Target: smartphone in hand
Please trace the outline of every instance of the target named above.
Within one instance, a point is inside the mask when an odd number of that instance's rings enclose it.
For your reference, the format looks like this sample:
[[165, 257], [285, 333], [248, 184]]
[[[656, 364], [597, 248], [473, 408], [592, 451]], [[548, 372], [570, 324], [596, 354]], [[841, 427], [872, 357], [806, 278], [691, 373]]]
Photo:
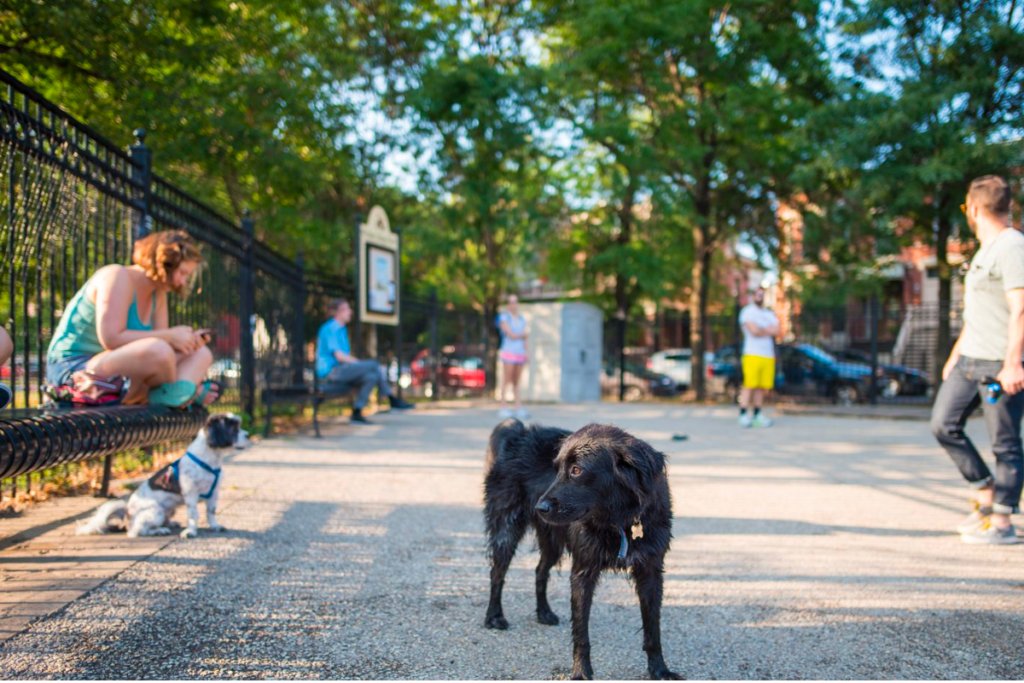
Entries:
[[196, 330], [196, 333], [200, 335], [203, 339], [205, 343], [209, 344], [216, 336], [214, 329], [205, 328], [207, 329], [202, 329]]

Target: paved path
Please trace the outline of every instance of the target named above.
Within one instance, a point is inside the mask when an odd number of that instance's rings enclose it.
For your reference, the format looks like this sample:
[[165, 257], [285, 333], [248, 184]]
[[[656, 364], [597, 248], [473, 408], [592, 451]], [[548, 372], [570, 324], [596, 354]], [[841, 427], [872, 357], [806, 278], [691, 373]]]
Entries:
[[[144, 558], [0, 646], [0, 676], [15, 678], [552, 678], [565, 677], [571, 665], [566, 568], [552, 578], [552, 606], [564, 619], [559, 627], [540, 626], [532, 617], [534, 552], [521, 552], [510, 574], [505, 606], [512, 630], [501, 634], [481, 628], [488, 582], [480, 514], [482, 455], [494, 412], [471, 408], [381, 416], [377, 427], [332, 426], [322, 441], [304, 437], [275, 439], [236, 456], [225, 470], [231, 501], [221, 518], [232, 531], [169, 544], [155, 551], [122, 538], [105, 539], [111, 556]], [[921, 423], [788, 416], [771, 430], [738, 430], [729, 409], [606, 404], [586, 407], [537, 407], [534, 412], [546, 423], [575, 427], [593, 420], [614, 421], [669, 453], [677, 536], [668, 560], [663, 630], [666, 656], [673, 669], [695, 678], [1019, 678], [1024, 672], [1024, 547], [986, 548], [963, 546], [949, 531], [963, 514], [965, 490]], [[644, 673], [638, 606], [624, 577], [609, 575], [599, 588], [591, 622], [594, 667], [599, 678], [636, 678]], [[3, 577], [26, 566], [9, 548], [0, 552]], [[684, 443], [669, 440], [676, 430], [690, 435]], [[977, 435], [984, 425], [973, 420], [969, 429]]]

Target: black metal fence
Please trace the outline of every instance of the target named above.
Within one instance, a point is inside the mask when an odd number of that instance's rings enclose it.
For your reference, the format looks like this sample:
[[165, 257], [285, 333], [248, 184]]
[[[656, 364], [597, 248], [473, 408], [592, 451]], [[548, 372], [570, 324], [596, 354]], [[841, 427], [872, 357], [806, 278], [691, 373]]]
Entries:
[[[310, 381], [316, 329], [326, 318], [329, 299], [352, 298], [352, 287], [340, 276], [305, 272], [301, 259], [288, 259], [254, 237], [254, 220], [248, 215], [236, 222], [157, 175], [143, 131], [136, 131], [136, 142], [125, 151], [0, 70], [0, 322], [15, 342], [15, 356], [0, 366], [0, 380], [13, 388], [15, 410], [36, 409], [44, 402], [46, 349], [67, 302], [97, 269], [105, 264], [129, 262], [134, 240], [156, 230], [183, 229], [201, 244], [206, 261], [192, 295], [184, 299], [172, 297], [171, 323], [214, 329], [212, 375], [226, 386], [219, 406], [255, 417], [266, 378], [287, 375], [297, 382]], [[395, 382], [403, 385], [402, 367], [411, 390], [422, 384], [409, 369], [412, 359], [432, 347], [436, 356], [448, 347], [471, 347], [480, 341], [472, 332], [482, 327], [472, 311], [455, 310], [403, 296], [404, 339], [387, 328], [364, 329], [364, 349], [383, 359], [394, 358]], [[435, 398], [461, 389], [456, 385], [440, 386], [436, 378], [430, 392]], [[440, 383], [450, 374], [439, 369]]]

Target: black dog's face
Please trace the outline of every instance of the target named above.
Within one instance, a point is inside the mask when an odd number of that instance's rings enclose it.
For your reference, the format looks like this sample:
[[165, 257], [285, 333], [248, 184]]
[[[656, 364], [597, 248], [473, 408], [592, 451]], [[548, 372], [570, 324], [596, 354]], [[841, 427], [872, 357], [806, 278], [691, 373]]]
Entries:
[[215, 449], [233, 448], [239, 445], [243, 433], [241, 429], [241, 418], [231, 413], [218, 413], [210, 416], [205, 425], [205, 431], [208, 447]]
[[592, 517], [619, 517], [628, 514], [628, 509], [639, 505], [656, 472], [664, 466], [655, 462], [659, 455], [646, 444], [613, 427], [605, 425], [589, 425], [566, 438], [555, 461], [558, 472], [555, 480], [536, 505], [536, 512], [544, 522], [554, 525], [564, 525]]
[[556, 525], [567, 524], [594, 516], [596, 512], [606, 515], [610, 501], [617, 499], [621, 483], [616, 476], [617, 460], [621, 458], [621, 444], [614, 438], [617, 434], [605, 433], [615, 428], [598, 425], [589, 425], [566, 438], [554, 462], [559, 471], [551, 486], [537, 504], [537, 513], [545, 522]]

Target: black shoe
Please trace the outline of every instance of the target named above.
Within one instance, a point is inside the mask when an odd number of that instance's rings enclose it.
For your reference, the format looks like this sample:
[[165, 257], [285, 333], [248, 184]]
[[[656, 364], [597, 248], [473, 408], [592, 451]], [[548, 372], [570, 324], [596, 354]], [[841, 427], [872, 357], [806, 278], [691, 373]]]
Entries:
[[415, 408], [414, 404], [412, 404], [394, 396], [390, 396], [389, 399], [391, 409], [400, 410], [406, 410]]
[[373, 423], [366, 418], [362, 413], [362, 409], [354, 409], [350, 418], [350, 423], [363, 424], [369, 425]]
[[0, 384], [0, 410], [6, 407], [11, 401], [13, 397], [13, 393], [9, 387], [4, 384]]

